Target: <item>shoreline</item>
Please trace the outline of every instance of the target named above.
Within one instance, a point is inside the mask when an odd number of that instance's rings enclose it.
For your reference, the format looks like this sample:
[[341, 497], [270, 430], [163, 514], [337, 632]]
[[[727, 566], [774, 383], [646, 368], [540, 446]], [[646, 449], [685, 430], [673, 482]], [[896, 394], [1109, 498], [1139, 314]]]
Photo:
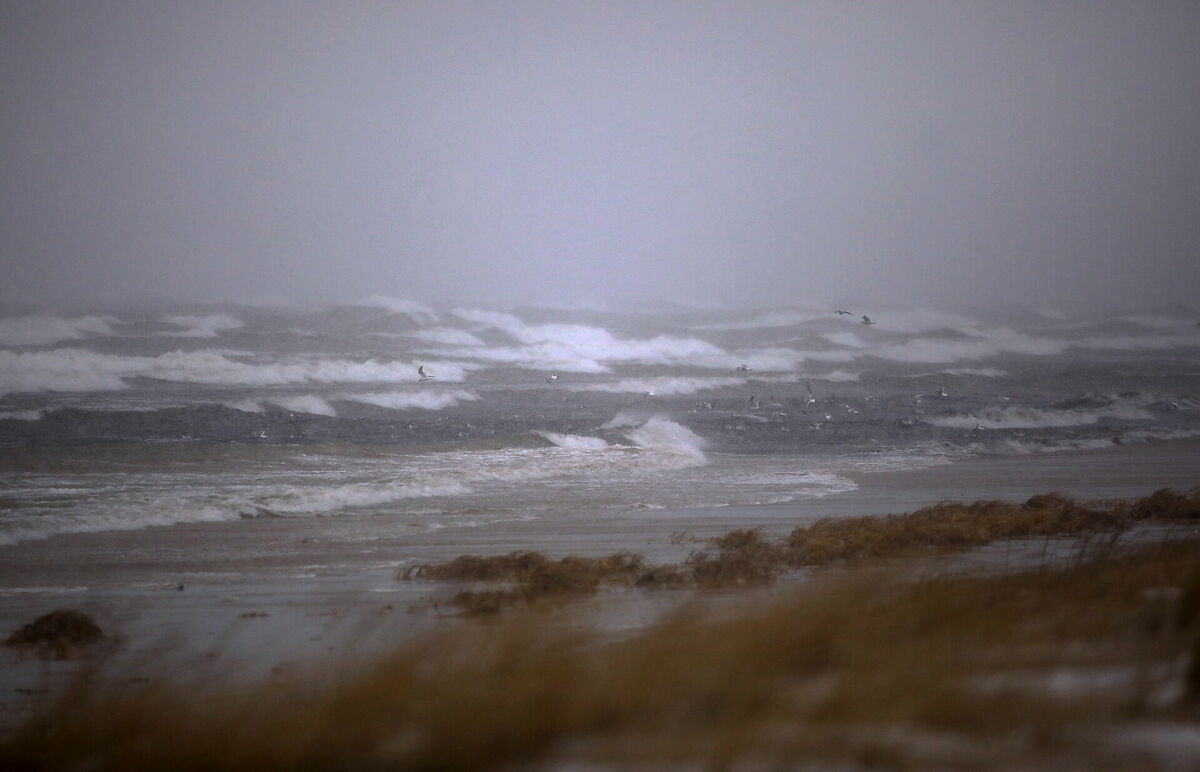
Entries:
[[[55, 608], [80, 608], [123, 641], [118, 659], [133, 670], [145, 657], [180, 657], [190, 667], [212, 668], [219, 661], [221, 675], [261, 674], [299, 665], [333, 652], [366, 651], [458, 623], [460, 618], [429, 603], [446, 594], [446, 584], [396, 581], [396, 571], [412, 564], [448, 560], [463, 554], [493, 555], [531, 549], [553, 557], [636, 552], [654, 564], [679, 562], [698, 547], [697, 541], [741, 528], [758, 528], [777, 536], [820, 518], [909, 512], [944, 500], [1023, 499], [1052, 491], [1083, 499], [1135, 498], [1163, 487], [1190, 488], [1200, 482], [1200, 439], [1033, 456], [968, 458], [935, 467], [859, 474], [857, 490], [816, 499], [764, 505], [678, 510], [625, 511], [606, 518], [579, 516], [506, 523], [483, 528], [416, 534], [366, 542], [321, 540], [329, 519], [268, 519], [65, 536], [0, 548], [0, 636]], [[656, 593], [614, 592], [579, 602], [576, 616], [613, 633], [642, 628], [697, 596], [693, 590]], [[38, 700], [14, 692], [61, 686], [79, 666], [79, 661], [47, 662], [0, 648], [0, 713], [18, 721]], [[271, 545], [279, 550], [266, 561], [253, 558]]]
[[1167, 486], [1186, 490], [1200, 484], [1200, 437], [1134, 445], [1012, 456], [972, 456], [922, 468], [863, 472], [852, 476], [857, 489], [821, 497], [766, 504], [615, 510], [600, 517], [590, 512], [432, 531], [406, 531], [401, 528], [380, 536], [377, 515], [358, 530], [354, 515], [187, 523], [138, 529], [64, 534], [0, 547], [0, 596], [48, 592], [54, 589], [91, 589], [150, 588], [198, 581], [244, 580], [250, 575], [298, 580], [393, 569], [412, 563], [444, 559], [463, 554], [497, 554], [526, 548], [557, 554], [600, 555], [622, 550], [641, 551], [651, 560], [678, 560], [670, 536], [683, 532], [702, 539], [739, 528], [760, 528], [775, 534], [821, 518], [878, 515], [911, 511], [943, 501], [1023, 500], [1033, 495], [1053, 492], [1080, 499], [1137, 498]]

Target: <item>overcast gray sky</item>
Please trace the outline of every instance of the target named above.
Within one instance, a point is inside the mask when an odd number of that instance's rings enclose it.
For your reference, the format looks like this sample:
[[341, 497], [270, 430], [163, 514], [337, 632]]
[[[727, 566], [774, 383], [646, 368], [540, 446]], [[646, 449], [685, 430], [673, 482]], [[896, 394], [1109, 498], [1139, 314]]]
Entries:
[[326, 301], [378, 293], [426, 300], [610, 304], [658, 298], [705, 303], [863, 302], [953, 306], [1004, 301], [1065, 306], [1196, 300], [1200, 273], [1200, 3], [1148, 0], [729, 2], [281, 2], [0, 0], [0, 299], [63, 302], [162, 292], [184, 300], [268, 298]]

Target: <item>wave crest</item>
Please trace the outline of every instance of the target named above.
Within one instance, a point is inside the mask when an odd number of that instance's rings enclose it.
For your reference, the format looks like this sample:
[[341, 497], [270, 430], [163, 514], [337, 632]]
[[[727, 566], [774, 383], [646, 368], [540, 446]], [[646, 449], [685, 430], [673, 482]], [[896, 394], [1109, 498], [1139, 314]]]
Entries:
[[685, 456], [699, 463], [706, 463], [707, 459], [702, 450], [708, 442], [682, 425], [668, 419], [656, 416], [648, 420], [640, 427], [625, 434], [639, 448], [658, 450]]
[[160, 321], [175, 326], [185, 328], [181, 331], [173, 331], [160, 333], [165, 336], [187, 338], [216, 338], [221, 331], [241, 328], [244, 324], [239, 320], [222, 312], [203, 316], [171, 315], [163, 317]]
[[434, 391], [381, 393], [380, 392], [339, 395], [339, 399], [396, 410], [415, 408], [430, 410], [439, 410], [456, 405], [463, 401], [472, 401], [481, 399], [477, 394], [464, 390], [455, 390], [451, 391]]
[[578, 450], [604, 450], [610, 447], [608, 443], [601, 438], [557, 433], [548, 431], [536, 430], [534, 433], [542, 437], [556, 446], [563, 448]]
[[86, 316], [74, 318], [66, 318], [43, 315], [29, 315], [0, 319], [0, 345], [11, 346], [27, 346], [48, 345], [68, 340], [75, 340], [83, 338], [90, 334], [105, 336], [112, 334], [111, 324], [117, 324], [121, 321], [111, 316]]

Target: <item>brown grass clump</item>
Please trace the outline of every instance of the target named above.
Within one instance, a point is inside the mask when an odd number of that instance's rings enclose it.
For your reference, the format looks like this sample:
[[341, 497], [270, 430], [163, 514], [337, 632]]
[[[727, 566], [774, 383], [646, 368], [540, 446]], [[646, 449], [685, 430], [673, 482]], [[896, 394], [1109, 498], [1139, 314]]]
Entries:
[[83, 612], [72, 609], [60, 609], [48, 613], [25, 625], [14, 632], [4, 641], [4, 645], [14, 647], [28, 647], [60, 657], [65, 657], [78, 648], [102, 641], [105, 637], [104, 633], [92, 618]]
[[1200, 489], [1194, 489], [1186, 494], [1167, 488], [1156, 491], [1148, 497], [1136, 501], [1130, 508], [1131, 517], [1136, 520], [1200, 520]]
[[513, 584], [511, 588], [485, 591], [464, 590], [452, 597], [449, 603], [469, 614], [495, 613], [506, 606], [529, 603], [548, 598], [564, 597], [594, 593], [602, 582], [627, 584], [648, 583], [656, 580], [646, 566], [642, 556], [627, 551], [596, 558], [569, 556], [555, 561], [540, 553], [526, 551], [488, 557], [464, 555], [444, 563], [415, 566], [404, 572], [403, 579], [426, 578], [445, 581], [499, 581]]
[[[613, 583], [646, 587], [675, 587], [689, 585], [717, 587], [768, 583], [787, 571], [851, 560], [895, 558], [921, 549], [964, 549], [1006, 539], [1117, 534], [1139, 521], [1200, 518], [1200, 489], [1186, 496], [1166, 488], [1138, 501], [1087, 506], [1056, 493], [1039, 494], [1020, 504], [1000, 501], [964, 503], [943, 502], [908, 514], [827, 519], [796, 528], [782, 541], [770, 538], [758, 529], [739, 529], [709, 540], [680, 565], [647, 566], [642, 556], [624, 552], [601, 558], [568, 557], [555, 561], [538, 552], [517, 552], [491, 557], [464, 555], [447, 562], [409, 567], [402, 575], [403, 579], [424, 578], [443, 581], [506, 582], [514, 585], [508, 589], [468, 590], [456, 594], [449, 602], [469, 613], [493, 613], [505, 607], [552, 597], [566, 597], [594, 592], [601, 583]], [[672, 544], [682, 540], [673, 533]]]
[[695, 582], [703, 586], [725, 586], [741, 584], [759, 584], [771, 581], [786, 568], [784, 560], [785, 553], [780, 543], [767, 539], [759, 529], [742, 529], [733, 531], [711, 540], [708, 547], [689, 556], [684, 564]]
[[826, 519], [795, 529], [786, 539], [787, 558], [791, 566], [823, 565], [839, 560], [889, 557], [923, 547], [961, 548], [985, 545], [996, 540], [1118, 531], [1131, 524], [1122, 507], [1110, 509], [1090, 509], [1057, 494], [1043, 494], [1031, 498], [1023, 504], [998, 501], [986, 501], [967, 504], [944, 502], [908, 514], [873, 517]]
[[[1194, 630], [1142, 625], [1148, 591], [1182, 585], [1194, 569], [1200, 541], [1169, 543], [1064, 568], [1006, 575], [938, 577], [916, 582], [896, 572], [827, 576], [768, 604], [750, 604], [725, 616], [678, 615], [635, 636], [613, 641], [542, 624], [541, 617], [516, 614], [496, 625], [456, 627], [332, 679], [313, 675], [232, 690], [182, 686], [169, 680], [119, 687], [86, 682], [0, 744], [0, 767], [36, 769], [478, 769], [507, 767], [810, 767], [1024, 769], [1154, 769], [1154, 763], [1105, 740], [1123, 727], [1151, 721], [1195, 722], [1188, 706], [1159, 698], [1183, 677], [1178, 664], [1192, 647]], [[1055, 675], [1086, 673], [1095, 668], [1135, 672], [1128, 680], [1101, 677], [1081, 691], [1054, 689]]]

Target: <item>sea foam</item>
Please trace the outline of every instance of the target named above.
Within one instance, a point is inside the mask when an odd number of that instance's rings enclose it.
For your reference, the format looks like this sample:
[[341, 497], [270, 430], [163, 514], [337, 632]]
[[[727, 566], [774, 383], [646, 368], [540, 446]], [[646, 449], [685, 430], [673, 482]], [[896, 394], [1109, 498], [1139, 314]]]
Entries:
[[1058, 409], [1047, 409], [1019, 406], [987, 411], [979, 414], [958, 414], [925, 417], [924, 421], [932, 425], [950, 428], [983, 429], [1022, 429], [1062, 427], [1092, 425], [1104, 420], [1138, 421], [1154, 419], [1152, 415], [1141, 407], [1120, 404], [1088, 410]]
[[535, 433], [558, 447], [579, 450], [604, 450], [610, 447], [608, 442], [601, 438], [566, 434], [537, 430]]
[[703, 463], [707, 460], [703, 452], [706, 441], [686, 427], [662, 417], [654, 417], [645, 422], [641, 427], [627, 433], [627, 437], [638, 447], [678, 454], [692, 459], [699, 463]]
[[171, 337], [200, 338], [216, 338], [221, 331], [241, 328], [243, 324], [240, 320], [223, 313], [217, 313], [204, 316], [174, 315], [165, 316], [160, 320], [164, 323], [184, 328], [180, 331], [168, 331], [160, 334]]
[[[415, 382], [418, 362], [368, 360], [354, 361], [308, 357], [263, 364], [240, 361], [212, 350], [174, 351], [154, 357], [112, 355], [71, 348], [44, 351], [15, 352], [0, 349], [0, 393], [52, 391], [97, 391], [122, 389], [126, 378], [142, 377], [167, 381], [230, 386], [274, 386], [307, 383]], [[476, 366], [465, 363], [438, 361], [422, 363], [443, 382], [463, 381], [467, 370]]]
[[110, 316], [87, 316], [68, 318], [43, 315], [29, 315], [0, 319], [0, 345], [9, 346], [26, 346], [47, 345], [69, 340], [76, 340], [91, 335], [107, 336], [112, 334], [111, 325], [120, 323], [117, 318]]
[[439, 410], [457, 405], [461, 402], [480, 400], [479, 395], [471, 391], [461, 390], [443, 391], [423, 390], [411, 392], [381, 392], [340, 394], [338, 399], [398, 410], [414, 408], [429, 410]]

